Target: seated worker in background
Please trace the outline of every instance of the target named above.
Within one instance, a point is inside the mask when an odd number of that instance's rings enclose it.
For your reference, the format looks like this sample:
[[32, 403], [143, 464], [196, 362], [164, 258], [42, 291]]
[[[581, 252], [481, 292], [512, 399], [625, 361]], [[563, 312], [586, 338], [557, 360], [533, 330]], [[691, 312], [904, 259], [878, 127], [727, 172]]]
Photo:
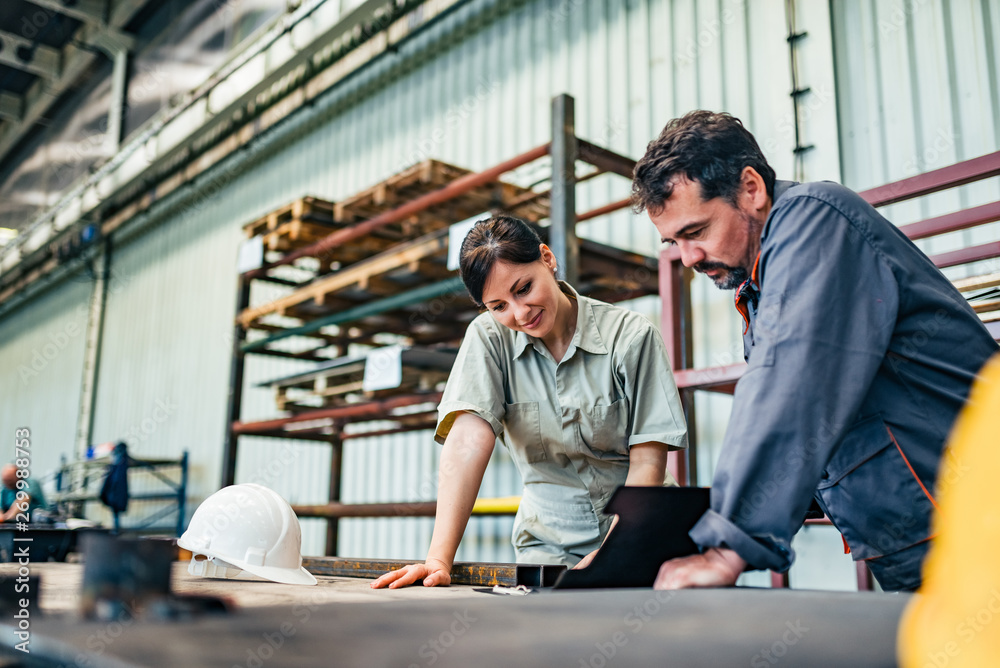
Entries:
[[436, 519], [426, 562], [387, 573], [371, 584], [372, 588], [406, 586], [422, 578], [424, 586], [450, 585], [450, 571], [497, 438], [502, 438], [524, 482], [524, 489], [511, 537], [518, 563], [587, 564], [613, 524], [602, 512], [612, 493], [621, 485], [658, 486], [665, 484], [667, 450], [686, 447], [686, 423], [664, 345], [656, 328], [640, 314], [579, 295], [571, 286], [556, 279], [556, 258], [531, 227], [518, 219], [499, 216], [478, 222], [463, 241], [460, 257], [460, 274], [474, 302], [489, 311], [478, 316], [468, 328], [441, 401], [435, 439], [442, 444]]
[[[0, 517], [1, 522], [14, 522], [18, 513], [23, 513], [28, 516], [37, 508], [46, 508], [47, 504], [41, 487], [35, 479], [30, 477], [20, 479], [17, 475], [18, 468], [13, 464], [5, 464], [0, 472], [0, 480], [2, 480], [2, 489], [0, 489], [0, 507], [3, 511]], [[17, 483], [23, 479], [26, 483], [23, 490], [27, 495], [27, 504], [26, 511], [22, 501], [16, 503], [18, 490]]]
[[713, 481], [711, 508], [689, 534], [704, 552], [664, 563], [655, 584], [659, 588], [732, 585], [745, 568], [787, 571], [795, 557], [790, 545], [814, 499], [843, 535], [855, 560], [864, 560], [885, 590], [909, 590], [920, 586], [920, 567], [928, 548], [933, 489], [945, 440], [977, 373], [998, 347], [972, 308], [929, 259], [908, 238], [853, 191], [831, 182], [805, 183], [778, 181], [751, 134], [730, 114], [695, 111], [670, 122], [636, 165], [632, 187], [635, 212], [646, 210], [665, 243], [676, 244], [684, 265], [709, 276], [719, 288], [736, 290], [736, 306], [745, 319], [744, 350], [749, 366], [736, 387], [732, 412]]

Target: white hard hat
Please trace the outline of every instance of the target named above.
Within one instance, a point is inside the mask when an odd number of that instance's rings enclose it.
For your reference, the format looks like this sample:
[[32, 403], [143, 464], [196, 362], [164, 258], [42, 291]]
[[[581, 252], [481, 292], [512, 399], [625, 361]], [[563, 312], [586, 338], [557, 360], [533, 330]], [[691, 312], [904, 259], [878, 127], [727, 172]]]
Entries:
[[248, 483], [223, 488], [206, 499], [195, 512], [186, 531], [178, 540], [177, 545], [193, 553], [188, 569], [191, 574], [208, 577], [234, 578], [244, 571], [272, 581], [290, 584], [316, 585], [316, 579], [301, 566], [301, 531], [298, 519], [291, 507], [280, 495], [264, 486]]

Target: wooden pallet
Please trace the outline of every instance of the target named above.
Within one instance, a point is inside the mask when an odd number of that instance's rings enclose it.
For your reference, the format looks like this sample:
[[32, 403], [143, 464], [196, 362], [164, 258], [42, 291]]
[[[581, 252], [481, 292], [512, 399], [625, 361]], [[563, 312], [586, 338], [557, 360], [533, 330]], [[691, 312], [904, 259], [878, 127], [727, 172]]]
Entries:
[[[279, 329], [268, 316], [279, 314], [306, 322], [344, 311], [345, 306], [399, 294], [455, 275], [444, 267], [447, 249], [447, 233], [442, 230], [318, 280], [281, 299], [245, 310], [236, 321], [245, 328], [262, 329], [272, 332]], [[354, 341], [370, 341], [381, 332], [396, 332], [411, 343], [427, 345], [461, 340], [469, 322], [480, 312], [463, 292], [354, 320], [340, 326], [338, 335]], [[581, 243], [581, 263], [580, 276], [575, 287], [583, 294], [612, 303], [646, 295], [658, 294], [658, 264], [656, 259], [583, 239]]]
[[[980, 295], [992, 288], [1000, 287], [1000, 272], [996, 272], [952, 281], [956, 288], [968, 298]], [[1000, 297], [994, 297], [992, 290], [987, 298], [970, 299], [970, 304], [976, 313], [986, 322], [992, 322], [1000, 320]]]
[[307, 196], [296, 200], [244, 226], [246, 237], [262, 236], [266, 250], [286, 252], [315, 243], [337, 229], [333, 216], [334, 203], [313, 197]]
[[[286, 253], [312, 245], [332, 233], [370, 219], [438, 189], [472, 172], [437, 160], [425, 160], [351, 197], [336, 203], [309, 196], [298, 199], [244, 226], [246, 237], [263, 236], [265, 250]], [[474, 189], [464, 195], [434, 206], [402, 221], [383, 226], [362, 238], [351, 241], [323, 254], [317, 274], [323, 274], [349, 266], [383, 252], [397, 244], [406, 242], [478, 215], [503, 212], [536, 223], [549, 215], [549, 195], [499, 181], [494, 181]]]

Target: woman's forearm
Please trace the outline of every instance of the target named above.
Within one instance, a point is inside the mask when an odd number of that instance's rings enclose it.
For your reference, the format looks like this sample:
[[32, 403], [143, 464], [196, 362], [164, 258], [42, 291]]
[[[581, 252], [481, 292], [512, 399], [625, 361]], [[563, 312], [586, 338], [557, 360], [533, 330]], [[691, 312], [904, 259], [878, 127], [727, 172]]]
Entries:
[[463, 413], [457, 417], [443, 447], [439, 468], [438, 496], [434, 528], [427, 560], [439, 562], [450, 570], [473, 508], [496, 440], [492, 429], [486, 421], [470, 413]]

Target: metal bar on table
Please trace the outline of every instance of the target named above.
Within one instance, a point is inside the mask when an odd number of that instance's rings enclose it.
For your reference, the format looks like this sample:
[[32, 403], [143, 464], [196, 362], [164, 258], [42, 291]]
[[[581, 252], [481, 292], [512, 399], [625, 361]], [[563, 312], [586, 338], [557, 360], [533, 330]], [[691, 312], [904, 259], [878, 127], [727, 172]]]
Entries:
[[576, 182], [575, 167], [577, 156], [577, 139], [575, 133], [574, 97], [564, 94], [553, 98], [551, 107], [552, 135], [551, 151], [552, 161], [549, 242], [556, 258], [559, 277], [573, 285], [578, 282], [580, 262], [579, 244], [576, 234], [576, 199], [575, 194]]
[[301, 257], [317, 257], [330, 250], [350, 241], [369, 234], [379, 227], [406, 219], [415, 214], [459, 196], [497, 179], [500, 175], [537, 159], [549, 153], [548, 144], [533, 149], [481, 172], [466, 175], [456, 179], [444, 187], [410, 201], [396, 208], [378, 215], [365, 222], [340, 230], [309, 246], [304, 247], [287, 254], [278, 260], [245, 274], [249, 279], [263, 276], [273, 267], [288, 264]]
[[349, 322], [395, 310], [441, 296], [460, 293], [465, 290], [461, 277], [454, 277], [445, 280], [344, 310], [312, 321], [304, 325], [279, 332], [258, 340], [242, 344], [241, 349], [245, 352], [254, 352], [264, 348], [271, 343], [289, 337], [314, 332], [324, 327]]
[[[560, 574], [566, 570], [565, 566], [557, 565], [497, 563], [475, 562], [457, 562], [452, 566], [451, 583], [455, 585], [490, 586], [500, 585], [512, 587], [519, 585], [535, 587], [551, 587]], [[367, 559], [350, 559], [335, 557], [303, 557], [303, 566], [314, 575], [342, 577], [373, 578], [408, 565], [423, 562], [412, 560]]]
[[[293, 505], [293, 510], [301, 517], [337, 518], [344, 517], [433, 517], [436, 512], [436, 501], [414, 501], [410, 502], [360, 503], [345, 504], [338, 502], [315, 505]], [[520, 497], [478, 498], [472, 510], [472, 516], [508, 516], [516, 514], [520, 501]]]
[[903, 201], [994, 176], [1000, 175], [1000, 151], [992, 153], [955, 164], [861, 192], [860, 195], [873, 206], [882, 206]]
[[298, 517], [340, 518], [345, 517], [434, 517], [436, 510], [436, 501], [418, 501], [414, 502], [378, 503], [358, 503], [354, 504], [332, 503], [316, 505], [292, 505], [293, 509]]

